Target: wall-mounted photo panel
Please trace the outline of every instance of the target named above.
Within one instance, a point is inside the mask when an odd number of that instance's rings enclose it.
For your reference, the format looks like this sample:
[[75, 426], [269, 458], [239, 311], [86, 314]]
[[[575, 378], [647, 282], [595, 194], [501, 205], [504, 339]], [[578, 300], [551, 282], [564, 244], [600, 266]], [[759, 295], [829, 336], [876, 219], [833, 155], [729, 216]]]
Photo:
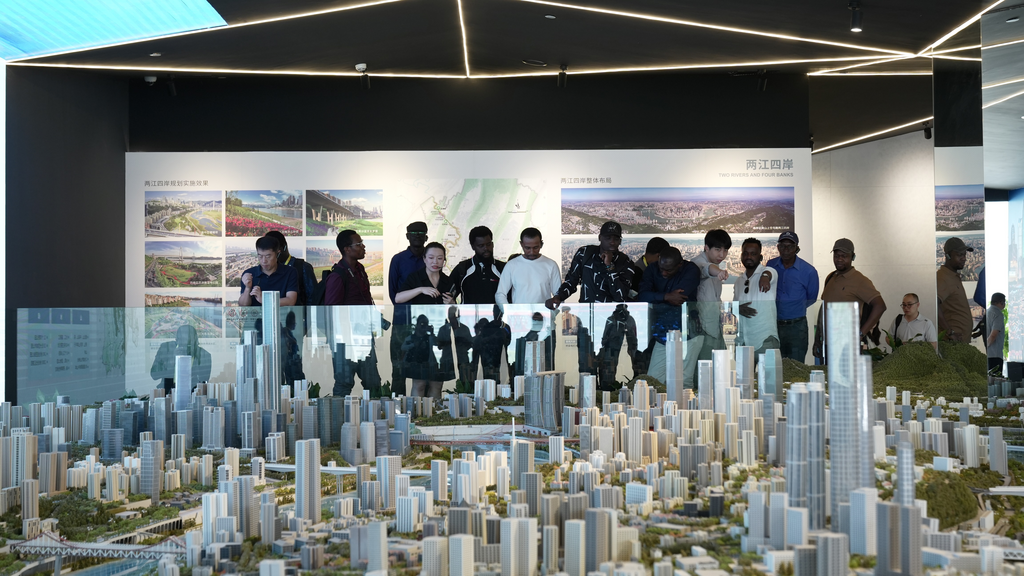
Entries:
[[145, 236], [155, 238], [222, 237], [224, 228], [222, 191], [145, 191]]
[[195, 329], [199, 338], [218, 338], [222, 336], [222, 319], [223, 293], [219, 290], [152, 290], [145, 294], [146, 307], [145, 320], [145, 337], [149, 339], [174, 339], [181, 326], [190, 326]]
[[562, 235], [591, 234], [596, 235], [605, 221], [614, 220], [621, 225], [625, 234], [702, 234], [713, 229], [724, 229], [732, 233], [777, 233], [794, 228], [795, 196], [794, 187], [763, 187], [718, 188], [562, 188]]
[[[944, 244], [950, 237], [960, 237], [969, 248], [973, 248], [973, 252], [967, 252], [967, 261], [965, 267], [960, 271], [962, 282], [976, 282], [979, 274], [985, 263], [985, 233], [981, 232], [958, 233], [936, 233], [936, 267], [941, 267], [945, 263]], [[969, 298], [973, 295], [968, 293]]]
[[948, 185], [935, 187], [935, 198], [936, 232], [956, 232], [979, 231], [984, 230], [984, 185]]
[[224, 256], [222, 242], [214, 240], [199, 240], [195, 241], [174, 240], [170, 241], [145, 241], [145, 288], [191, 288], [220, 287], [222, 283]]
[[287, 236], [302, 236], [303, 196], [302, 190], [228, 190], [225, 197], [226, 211], [225, 223], [227, 236], [237, 236], [260, 237], [272, 230], [276, 230]]
[[371, 189], [369, 190], [305, 190], [305, 235], [310, 236], [325, 236], [334, 237], [343, 230], [350, 229], [364, 236], [383, 236], [383, 189]]
[[417, 221], [426, 222], [428, 229], [428, 240], [442, 243], [447, 251], [446, 273], [463, 260], [473, 256], [468, 234], [474, 226], [485, 225], [492, 231], [495, 257], [501, 259], [520, 251], [519, 238], [523, 229], [529, 227], [545, 228], [541, 223], [546, 211], [542, 198], [557, 198], [558, 188], [544, 179], [486, 178], [482, 179], [418, 180], [404, 180], [396, 185], [394, 203], [396, 213], [393, 220], [389, 212], [389, 221], [400, 223], [403, 235], [406, 224]]

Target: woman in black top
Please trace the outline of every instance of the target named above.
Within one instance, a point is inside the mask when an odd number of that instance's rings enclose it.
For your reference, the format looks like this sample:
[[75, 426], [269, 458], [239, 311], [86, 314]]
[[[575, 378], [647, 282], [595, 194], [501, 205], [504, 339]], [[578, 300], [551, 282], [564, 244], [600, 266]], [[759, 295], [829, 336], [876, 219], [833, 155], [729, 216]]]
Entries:
[[425, 268], [417, 271], [409, 275], [395, 298], [396, 304], [414, 304], [419, 305], [442, 304], [454, 304], [454, 299], [451, 294], [453, 283], [449, 277], [441, 271], [446, 261], [446, 250], [440, 243], [432, 242], [425, 246], [424, 255]]

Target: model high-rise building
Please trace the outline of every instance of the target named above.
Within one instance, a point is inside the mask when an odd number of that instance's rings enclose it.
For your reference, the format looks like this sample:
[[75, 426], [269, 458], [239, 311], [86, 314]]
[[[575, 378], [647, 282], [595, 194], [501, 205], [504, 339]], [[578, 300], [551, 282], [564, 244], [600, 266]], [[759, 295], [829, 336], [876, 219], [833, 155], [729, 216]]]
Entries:
[[422, 570], [429, 576], [448, 576], [449, 572], [449, 538], [440, 536], [424, 537], [422, 543]]
[[601, 564], [613, 558], [614, 533], [617, 528], [617, 515], [614, 509], [608, 508], [592, 508], [585, 511], [585, 521], [586, 525], [585, 536], [585, 546], [586, 554], [585, 558], [586, 572], [589, 573], [598, 570]]
[[825, 395], [823, 383], [812, 382], [807, 385], [808, 394], [807, 461], [808, 490], [807, 495], [807, 505], [810, 530], [819, 530], [824, 529], [826, 516], [828, 512], [826, 502], [826, 492], [827, 488], [825, 463], [827, 430], [826, 426]]
[[295, 515], [314, 523], [320, 522], [321, 516], [321, 504], [320, 443], [319, 439], [314, 438], [307, 440], [300, 440], [296, 442], [295, 468], [296, 472], [295, 483], [296, 488], [295, 499]]
[[400, 456], [381, 456], [377, 458], [377, 477], [381, 484], [381, 488], [382, 506], [386, 509], [392, 509], [396, 507], [396, 479], [402, 472], [402, 462]]
[[524, 483], [523, 474], [534, 471], [535, 459], [535, 446], [532, 441], [524, 440], [513, 440], [511, 444], [511, 453], [512, 463], [511, 472], [512, 476], [511, 480], [517, 487], [523, 487]]
[[851, 493], [850, 551], [851, 553], [869, 556], [875, 556], [877, 552], [876, 519], [877, 488], [858, 488]]
[[990, 469], [1004, 475], [1008, 475], [1007, 452], [1007, 445], [1003, 438], [1003, 428], [993, 426], [989, 428], [989, 463]]
[[540, 372], [525, 376], [525, 403], [526, 425], [553, 431], [560, 429], [562, 409], [564, 402], [564, 372]]
[[905, 440], [898, 443], [897, 450], [897, 488], [894, 494], [893, 502], [902, 506], [914, 506], [916, 497], [914, 465], [915, 467], [915, 449], [912, 443]]
[[574, 519], [565, 521], [565, 537], [564, 570], [569, 576], [585, 576], [586, 572], [586, 546], [587, 542], [586, 533], [586, 522], [581, 519]]
[[463, 534], [459, 535], [450, 536], [448, 544], [449, 556], [448, 564], [450, 576], [472, 576], [475, 558], [475, 538], [470, 535]]
[[217, 406], [205, 406], [203, 412], [203, 450], [223, 450], [225, 446], [225, 419], [224, 408]]
[[150, 496], [153, 505], [159, 504], [163, 485], [164, 443], [160, 440], [143, 441], [140, 450], [140, 463], [141, 467], [140, 488], [141, 492]]
[[[827, 355], [829, 371], [831, 434], [830, 438], [831, 480], [831, 519], [836, 531], [848, 533], [850, 493], [857, 488], [874, 486], [872, 445], [867, 446], [868, 453], [867, 462], [863, 461], [862, 448], [865, 442], [871, 443], [871, 428], [873, 421], [863, 400], [870, 399], [870, 370], [866, 370], [860, 355], [860, 313], [858, 303], [844, 302], [831, 302], [827, 305]], [[819, 547], [819, 567], [822, 561]]]
[[818, 533], [817, 542], [817, 576], [846, 576], [849, 571], [849, 559], [848, 536], [844, 534], [831, 532]]
[[387, 522], [374, 522], [367, 525], [368, 544], [367, 548], [368, 558], [367, 572], [371, 572], [379, 570], [387, 570], [388, 566]]

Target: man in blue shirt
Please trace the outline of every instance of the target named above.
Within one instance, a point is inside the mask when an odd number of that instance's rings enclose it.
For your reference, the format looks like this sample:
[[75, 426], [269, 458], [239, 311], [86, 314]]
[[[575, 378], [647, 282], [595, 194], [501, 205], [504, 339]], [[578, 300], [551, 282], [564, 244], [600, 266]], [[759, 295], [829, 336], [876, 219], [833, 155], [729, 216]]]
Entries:
[[[662, 249], [657, 262], [650, 262], [645, 269], [637, 298], [639, 301], [652, 303], [650, 327], [653, 346], [650, 363], [646, 373], [664, 383], [666, 378], [666, 337], [668, 330], [682, 330], [683, 302], [695, 302], [700, 279], [700, 270], [695, 264], [683, 259], [678, 248], [669, 246]], [[686, 336], [699, 338], [694, 353], [685, 355], [695, 361], [703, 341], [702, 337], [688, 331]], [[684, 382], [686, 382], [686, 375], [684, 366]]]
[[806, 311], [817, 299], [819, 290], [819, 277], [815, 268], [796, 254], [800, 251], [798, 235], [792, 231], [785, 231], [780, 235], [777, 246], [781, 256], [769, 260], [766, 265], [776, 270], [778, 275], [777, 290], [777, 322], [781, 353], [784, 358], [805, 362], [807, 353], [809, 335]]
[[279, 256], [279, 264], [294, 267], [298, 275], [298, 294], [297, 305], [303, 306], [307, 305], [309, 298], [315, 289], [317, 281], [314, 270], [310, 264], [303, 259], [291, 255], [289, 251], [286, 237], [279, 231], [274, 230], [267, 232], [266, 236], [270, 236], [277, 239], [281, 248]]
[[[427, 225], [423, 222], [414, 222], [407, 225], [406, 237], [410, 247], [392, 257], [387, 280], [390, 299], [393, 305], [397, 294], [410, 274], [426, 267], [423, 256], [425, 244], [427, 240]], [[410, 306], [402, 304], [394, 306], [391, 331], [390, 350], [392, 362], [392, 372], [391, 391], [398, 394], [406, 394], [403, 344], [413, 330], [410, 320]]]
[[238, 302], [239, 306], [255, 306], [262, 305], [263, 299], [263, 292], [276, 291], [280, 293], [280, 306], [294, 306], [298, 296], [298, 276], [295, 268], [279, 264], [280, 245], [277, 239], [269, 236], [264, 236], [256, 240], [256, 247], [259, 265], [246, 270], [241, 277], [241, 290]]

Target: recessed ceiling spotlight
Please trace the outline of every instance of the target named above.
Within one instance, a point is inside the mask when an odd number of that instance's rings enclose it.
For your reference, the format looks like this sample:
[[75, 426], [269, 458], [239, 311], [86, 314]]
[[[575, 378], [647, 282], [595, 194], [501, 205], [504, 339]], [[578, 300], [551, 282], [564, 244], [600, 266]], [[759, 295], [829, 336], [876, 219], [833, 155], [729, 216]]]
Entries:
[[522, 62], [527, 65], [537, 67], [546, 67], [547, 63], [546, 62], [534, 59], [523, 59]]
[[547, 19], [552, 19], [550, 20], [556, 19], [556, 16], [552, 14], [546, 14], [544, 17]]
[[159, 52], [153, 52], [148, 56], [153, 57], [161, 57], [163, 53]]
[[1009, 18], [1006, 20], [1006, 23], [1014, 23], [1019, 21], [1019, 17], [1018, 16], [1014, 16]]

